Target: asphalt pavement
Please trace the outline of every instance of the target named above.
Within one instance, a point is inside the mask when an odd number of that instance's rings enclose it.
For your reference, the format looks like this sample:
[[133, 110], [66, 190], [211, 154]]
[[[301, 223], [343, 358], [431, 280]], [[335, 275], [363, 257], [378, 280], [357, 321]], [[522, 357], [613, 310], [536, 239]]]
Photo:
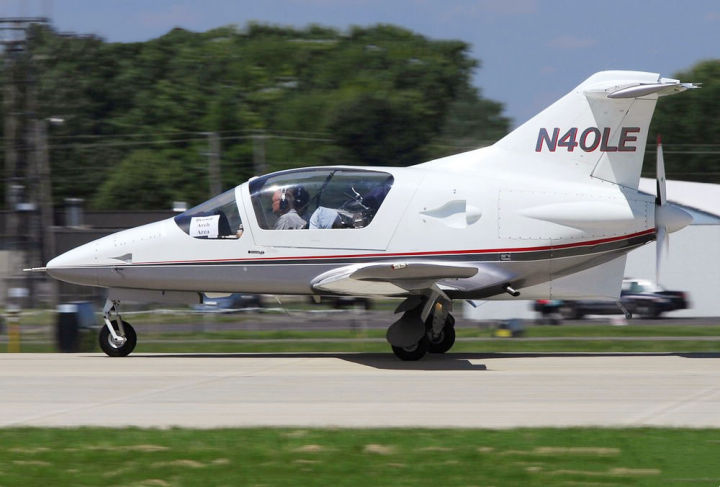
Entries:
[[622, 427], [655, 426], [720, 427], [720, 353], [661, 354], [645, 353], [533, 353], [455, 354], [432, 356], [418, 362], [401, 362], [390, 354], [278, 353], [270, 354], [134, 354], [125, 358], [110, 358], [100, 354], [0, 354], [0, 426], [120, 426], [204, 428], [242, 426], [353, 427], [479, 427], [483, 428], [593, 426]]

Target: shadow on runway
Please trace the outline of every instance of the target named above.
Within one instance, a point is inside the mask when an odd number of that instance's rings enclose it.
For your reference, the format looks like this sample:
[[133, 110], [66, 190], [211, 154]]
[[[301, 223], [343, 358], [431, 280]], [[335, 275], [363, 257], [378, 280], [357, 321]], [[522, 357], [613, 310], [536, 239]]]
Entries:
[[288, 352], [286, 353], [198, 353], [180, 354], [176, 353], [134, 354], [129, 357], [160, 359], [167, 358], [184, 358], [223, 359], [232, 358], [241, 359], [272, 358], [276, 359], [285, 358], [334, 358], [378, 369], [389, 370], [419, 370], [423, 371], [434, 370], [483, 371], [487, 370], [487, 366], [477, 361], [497, 359], [534, 358], [619, 357], [648, 357], [675, 356], [685, 358], [720, 358], [720, 352], [603, 352], [599, 353], [587, 352], [534, 352], [454, 353], [450, 353], [438, 355], [430, 354], [421, 360], [414, 362], [405, 362], [398, 359], [391, 353], [352, 353]]
[[391, 370], [472, 370], [479, 371], [488, 369], [484, 364], [473, 364], [470, 360], [469, 354], [457, 354], [429, 355], [420, 361], [406, 362], [400, 360], [390, 353], [338, 353], [289, 352], [285, 353], [201, 353], [179, 354], [174, 353], [168, 354], [161, 353], [155, 354], [133, 354], [127, 358], [153, 358], [157, 359], [168, 358], [203, 358], [207, 359], [218, 358], [273, 358], [277, 359], [298, 358], [334, 358], [378, 369]]

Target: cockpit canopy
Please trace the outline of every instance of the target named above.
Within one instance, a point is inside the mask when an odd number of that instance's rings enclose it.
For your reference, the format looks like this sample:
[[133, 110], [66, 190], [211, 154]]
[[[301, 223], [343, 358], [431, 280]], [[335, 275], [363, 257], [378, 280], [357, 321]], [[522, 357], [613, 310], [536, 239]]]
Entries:
[[236, 189], [234, 188], [190, 209], [174, 218], [177, 225], [186, 233], [193, 237], [207, 239], [238, 238], [242, 235], [243, 229], [242, 221], [239, 213], [235, 195]]
[[[348, 168], [319, 168], [285, 171], [271, 174], [251, 180], [249, 186], [252, 204], [260, 228], [280, 230], [291, 229], [324, 229], [363, 228], [370, 224], [391, 188], [394, 180], [392, 175], [387, 172]], [[244, 230], [237, 199], [238, 188], [233, 188], [175, 217], [176, 224], [191, 237], [203, 239], [238, 239]]]
[[392, 186], [394, 177], [386, 172], [346, 168], [319, 168], [288, 171], [267, 175], [250, 181], [250, 190], [253, 207], [260, 228], [282, 230], [287, 229], [362, 228], [370, 224]]

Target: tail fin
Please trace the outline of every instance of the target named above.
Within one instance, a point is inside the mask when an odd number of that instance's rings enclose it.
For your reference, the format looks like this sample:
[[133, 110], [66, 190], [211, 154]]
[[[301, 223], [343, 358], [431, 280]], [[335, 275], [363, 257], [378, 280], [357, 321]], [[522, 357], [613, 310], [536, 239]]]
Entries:
[[496, 143], [495, 147], [518, 155], [518, 159], [529, 165], [541, 161], [553, 161], [568, 171], [572, 170], [620, 185], [637, 189], [639, 181], [648, 132], [648, 128], [658, 97], [677, 93], [698, 86], [690, 83], [681, 83], [677, 80], [662, 78], [659, 74], [629, 71], [606, 71], [596, 73], [562, 98]]

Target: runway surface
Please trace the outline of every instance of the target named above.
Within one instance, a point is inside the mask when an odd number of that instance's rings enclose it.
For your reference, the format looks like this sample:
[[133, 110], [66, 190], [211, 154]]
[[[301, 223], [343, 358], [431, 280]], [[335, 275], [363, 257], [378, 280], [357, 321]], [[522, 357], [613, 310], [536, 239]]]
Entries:
[[621, 427], [649, 425], [664, 426], [720, 427], [720, 354], [450, 354], [413, 363], [402, 363], [389, 354], [298, 354], [141, 354], [119, 359], [97, 354], [0, 354], [0, 426], [136, 426], [149, 427], [302, 426], [378, 427], [390, 426], [429, 427], [609, 426]]

